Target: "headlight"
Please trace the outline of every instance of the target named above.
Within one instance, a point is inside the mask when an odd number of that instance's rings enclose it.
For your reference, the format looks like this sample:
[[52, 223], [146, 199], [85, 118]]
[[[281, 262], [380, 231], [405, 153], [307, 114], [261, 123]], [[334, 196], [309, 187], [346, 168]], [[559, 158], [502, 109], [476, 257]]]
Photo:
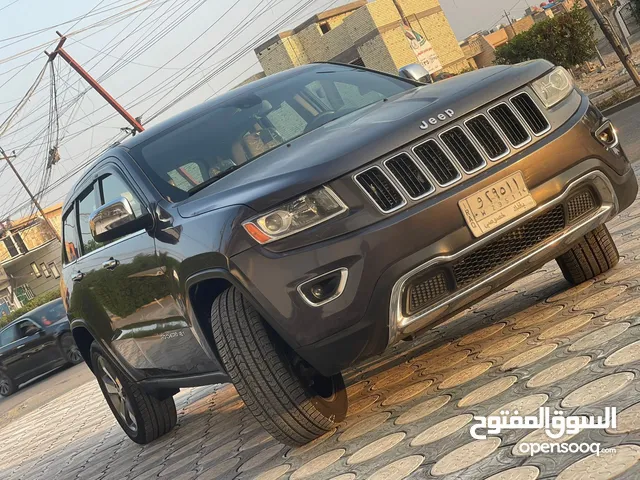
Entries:
[[334, 192], [326, 186], [313, 192], [304, 195], [292, 201], [286, 203], [274, 210], [244, 223], [243, 226], [249, 235], [262, 245], [291, 235], [326, 221], [348, 210], [348, 208]]
[[550, 108], [558, 103], [568, 97], [570, 93], [574, 90], [574, 82], [569, 72], [564, 67], [557, 67], [548, 74], [532, 83], [531, 86], [537, 95], [547, 108]]

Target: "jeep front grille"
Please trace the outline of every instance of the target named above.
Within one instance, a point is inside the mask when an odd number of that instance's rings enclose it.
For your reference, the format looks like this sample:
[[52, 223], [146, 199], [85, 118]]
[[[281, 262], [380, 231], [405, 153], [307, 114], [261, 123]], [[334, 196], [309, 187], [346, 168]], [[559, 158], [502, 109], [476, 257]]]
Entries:
[[463, 131], [460, 127], [454, 127], [441, 135], [441, 139], [448, 148], [459, 163], [465, 172], [470, 173], [475, 171], [485, 166], [486, 164], [482, 156], [473, 143]]
[[540, 135], [547, 131], [550, 127], [549, 123], [534, 101], [527, 93], [524, 92], [517, 95], [511, 99], [511, 102], [523, 118], [527, 124], [536, 135]]
[[452, 268], [457, 289], [470, 284], [557, 233], [565, 227], [564, 205], [558, 205], [549, 211], [506, 233], [488, 245], [475, 251], [453, 263]]
[[528, 143], [531, 139], [531, 138], [523, 124], [520, 121], [516, 115], [507, 104], [501, 103], [489, 110], [489, 113], [509, 140], [513, 147], [518, 148]]
[[434, 191], [434, 187], [421, 170], [407, 154], [401, 154], [385, 162], [386, 166], [392, 174], [405, 190], [412, 199], [418, 199]]
[[416, 147], [414, 151], [422, 163], [433, 176], [440, 185], [447, 185], [456, 181], [461, 178], [460, 174], [439, 144], [432, 140], [428, 141]]
[[475, 138], [484, 150], [488, 157], [492, 160], [496, 160], [508, 154], [509, 150], [508, 146], [488, 119], [483, 115], [478, 115], [465, 123]]
[[[456, 119], [455, 123], [441, 132], [434, 131], [423, 138], [364, 168], [353, 176], [355, 182], [383, 213], [391, 213], [407, 205], [456, 186], [465, 179], [484, 171], [498, 161], [508, 157], [518, 149], [533, 141], [551, 130], [550, 122], [545, 118], [544, 109], [539, 108], [533, 96], [524, 90], [509, 99], [495, 101], [466, 116]], [[439, 126], [438, 119], [429, 119], [426, 129]]]
[[405, 201], [402, 195], [380, 168], [375, 166], [367, 170], [356, 175], [355, 180], [376, 205], [377, 205], [383, 213], [388, 213], [404, 205]]

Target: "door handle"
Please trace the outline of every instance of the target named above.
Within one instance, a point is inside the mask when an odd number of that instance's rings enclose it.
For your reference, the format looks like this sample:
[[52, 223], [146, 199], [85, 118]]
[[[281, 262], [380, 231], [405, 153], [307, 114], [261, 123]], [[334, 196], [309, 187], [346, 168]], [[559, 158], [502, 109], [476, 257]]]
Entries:
[[102, 265], [103, 268], [109, 270], [113, 270], [120, 265], [119, 261], [113, 258], [108, 259], [110, 260], [104, 262]]
[[71, 277], [71, 278], [73, 282], [78, 282], [82, 281], [85, 275], [85, 274], [81, 272], [78, 272]]
[[16, 351], [17, 350], [24, 348], [26, 346], [23, 344], [19, 345], [16, 347]]

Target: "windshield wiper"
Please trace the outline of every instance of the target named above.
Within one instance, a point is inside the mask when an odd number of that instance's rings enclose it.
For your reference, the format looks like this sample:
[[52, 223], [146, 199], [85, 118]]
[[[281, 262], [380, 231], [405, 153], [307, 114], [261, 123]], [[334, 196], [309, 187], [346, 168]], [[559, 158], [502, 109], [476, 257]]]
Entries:
[[236, 165], [231, 167], [217, 175], [201, 183], [187, 191], [188, 195], [191, 196], [198, 192], [228, 175], [239, 168], [243, 165]]

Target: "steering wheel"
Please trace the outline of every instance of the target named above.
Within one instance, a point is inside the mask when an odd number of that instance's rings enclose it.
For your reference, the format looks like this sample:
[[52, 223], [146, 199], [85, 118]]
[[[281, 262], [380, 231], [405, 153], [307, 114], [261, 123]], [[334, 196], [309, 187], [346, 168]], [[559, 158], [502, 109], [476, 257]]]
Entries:
[[304, 129], [304, 133], [307, 133], [312, 130], [321, 126], [331, 120], [333, 118], [329, 118], [336, 115], [336, 111], [328, 111], [320, 114], [307, 124], [306, 128]]

